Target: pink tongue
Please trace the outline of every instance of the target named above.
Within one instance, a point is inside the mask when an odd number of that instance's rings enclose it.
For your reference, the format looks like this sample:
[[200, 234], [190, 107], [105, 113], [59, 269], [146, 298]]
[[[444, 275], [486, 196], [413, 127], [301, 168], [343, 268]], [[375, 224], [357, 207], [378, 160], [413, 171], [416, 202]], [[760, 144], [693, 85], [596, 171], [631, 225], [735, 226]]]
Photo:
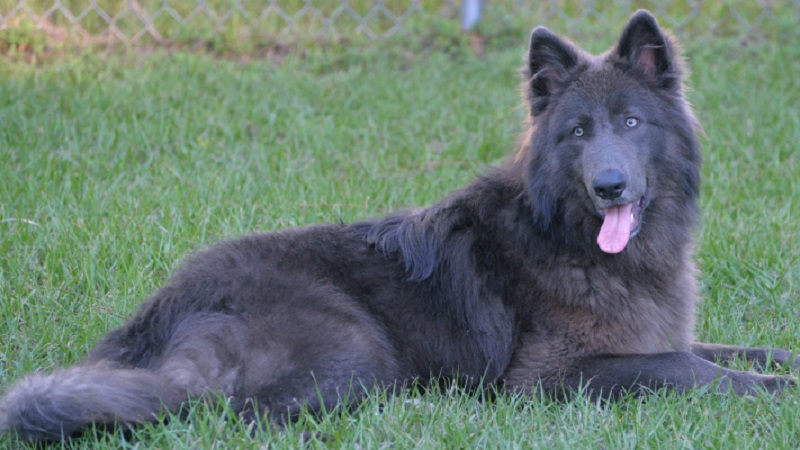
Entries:
[[630, 238], [631, 224], [630, 220], [632, 204], [612, 207], [604, 210], [605, 214], [605, 218], [596, 242], [602, 250], [607, 253], [619, 253], [625, 248]]

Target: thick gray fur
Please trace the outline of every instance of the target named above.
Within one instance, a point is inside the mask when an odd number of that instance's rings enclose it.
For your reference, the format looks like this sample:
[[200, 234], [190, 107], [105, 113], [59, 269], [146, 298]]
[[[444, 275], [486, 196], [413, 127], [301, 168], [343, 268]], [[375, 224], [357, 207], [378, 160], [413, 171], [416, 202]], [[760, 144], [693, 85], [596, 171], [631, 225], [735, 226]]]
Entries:
[[[31, 440], [56, 440], [75, 435], [90, 426], [128, 426], [157, 419], [162, 412], [177, 412], [189, 398], [229, 398], [234, 408], [248, 419], [267, 419], [278, 426], [306, 409], [312, 411], [357, 405], [372, 388], [396, 388], [448, 378], [471, 390], [491, 389], [565, 397], [577, 392], [608, 399], [665, 388], [683, 392], [698, 387], [742, 394], [774, 393], [793, 383], [793, 378], [727, 369], [719, 365], [736, 358], [798, 366], [791, 352], [694, 343], [693, 331], [698, 289], [692, 254], [698, 215], [701, 158], [696, 133], [699, 127], [683, 94], [684, 70], [675, 43], [646, 11], [634, 13], [614, 48], [595, 57], [542, 27], [533, 30], [524, 72], [523, 95], [530, 109], [529, 130], [516, 153], [501, 165], [433, 206], [354, 224], [321, 225], [242, 237], [196, 253], [125, 324], [109, 333], [80, 365], [46, 375], [30, 375], [8, 390], [0, 404], [0, 430]], [[605, 213], [633, 204], [631, 240], [615, 253], [601, 250], [597, 243]]]

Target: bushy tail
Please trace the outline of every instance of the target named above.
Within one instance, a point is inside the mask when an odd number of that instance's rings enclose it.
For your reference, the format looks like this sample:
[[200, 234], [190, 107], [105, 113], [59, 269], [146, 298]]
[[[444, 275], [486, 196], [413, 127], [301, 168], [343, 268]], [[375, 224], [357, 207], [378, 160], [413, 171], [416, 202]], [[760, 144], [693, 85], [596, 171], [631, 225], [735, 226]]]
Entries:
[[175, 411], [187, 398], [186, 390], [173, 385], [154, 372], [144, 369], [113, 368], [106, 365], [75, 366], [49, 375], [30, 375], [8, 391], [0, 403], [0, 432], [16, 433], [20, 438], [35, 441], [60, 440], [76, 434], [93, 423], [103, 426], [135, 424], [154, 420], [160, 411], [166, 410]]

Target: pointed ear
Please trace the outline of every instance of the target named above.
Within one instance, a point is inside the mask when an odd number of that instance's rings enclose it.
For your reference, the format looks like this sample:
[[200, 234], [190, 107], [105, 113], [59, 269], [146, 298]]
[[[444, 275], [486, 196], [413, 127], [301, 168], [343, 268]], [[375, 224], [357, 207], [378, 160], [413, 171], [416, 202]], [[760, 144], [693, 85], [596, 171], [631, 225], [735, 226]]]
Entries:
[[659, 79], [664, 87], [671, 87], [680, 81], [680, 72], [679, 61], [675, 52], [674, 46], [659, 26], [654, 16], [645, 10], [638, 10], [630, 19], [623, 31], [616, 49], [616, 53], [619, 57], [647, 75]]
[[572, 44], [560, 38], [548, 29], [544, 27], [536, 27], [531, 34], [527, 65], [524, 71], [526, 76], [530, 79], [528, 94], [531, 105], [531, 111], [533, 115], [537, 115], [545, 109], [549, 95], [561, 89], [567, 77], [568, 72], [577, 65], [579, 58], [578, 52]]

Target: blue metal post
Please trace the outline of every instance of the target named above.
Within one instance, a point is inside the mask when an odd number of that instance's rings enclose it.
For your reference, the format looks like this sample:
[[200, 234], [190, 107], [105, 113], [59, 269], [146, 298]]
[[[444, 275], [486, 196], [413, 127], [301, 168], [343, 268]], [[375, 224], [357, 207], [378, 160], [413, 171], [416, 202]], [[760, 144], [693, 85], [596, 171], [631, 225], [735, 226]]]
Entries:
[[470, 30], [480, 21], [482, 10], [482, 0], [462, 0], [462, 5], [461, 24], [463, 30]]

